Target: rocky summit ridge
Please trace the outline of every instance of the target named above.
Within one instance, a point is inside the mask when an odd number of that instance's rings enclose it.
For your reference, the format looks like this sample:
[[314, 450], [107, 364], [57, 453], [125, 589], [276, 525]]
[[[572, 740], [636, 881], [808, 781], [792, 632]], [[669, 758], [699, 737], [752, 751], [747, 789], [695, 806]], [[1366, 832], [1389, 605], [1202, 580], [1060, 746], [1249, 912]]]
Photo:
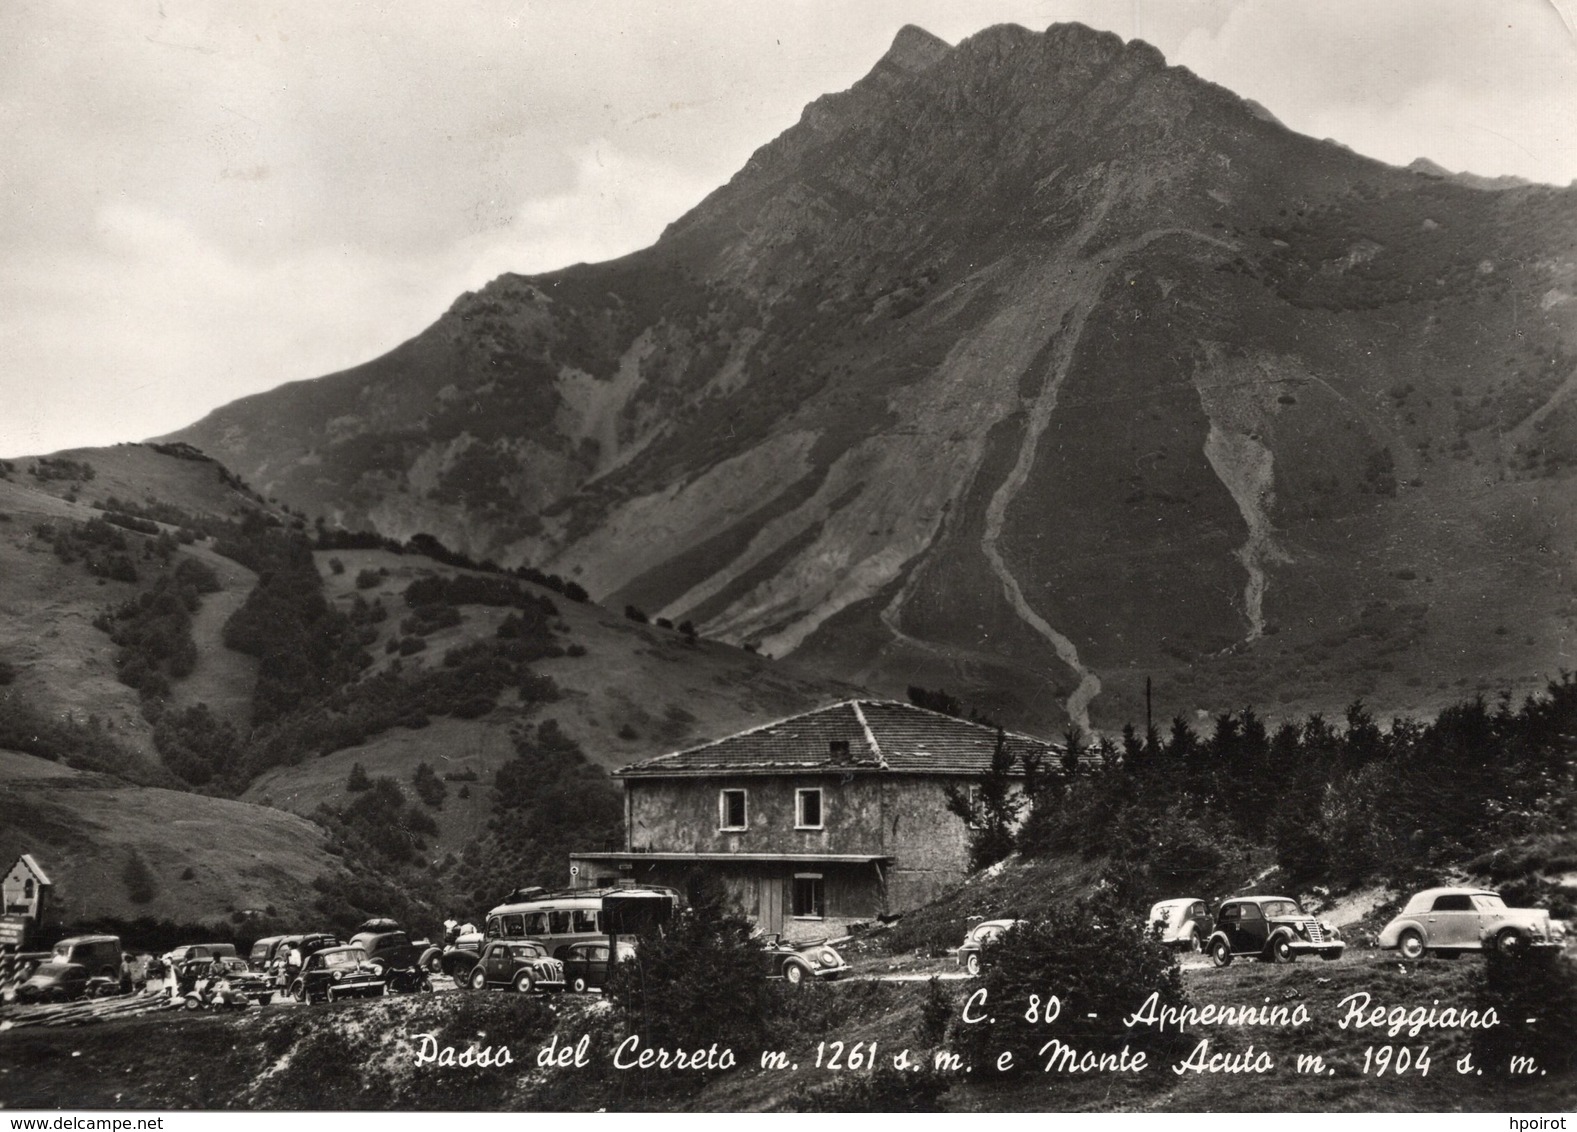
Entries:
[[423, 530], [472, 555], [564, 573], [616, 608], [627, 603], [890, 694], [911, 683], [946, 689], [1021, 726], [1114, 726], [1141, 715], [1144, 677], [1155, 678], [1157, 712], [1336, 709], [1360, 695], [1382, 710], [1420, 710], [1472, 688], [1524, 688], [1571, 661], [1577, 605], [1568, 574], [1577, 539], [1571, 478], [1577, 443], [1577, 191], [1541, 186], [1488, 186], [1384, 164], [1287, 130], [1262, 108], [1167, 62], [1153, 47], [1069, 23], [1045, 31], [992, 27], [953, 46], [911, 26], [851, 89], [825, 96], [647, 249], [608, 263], [496, 279], [391, 353], [350, 370], [234, 402], [177, 434], [296, 507], [402, 538]]

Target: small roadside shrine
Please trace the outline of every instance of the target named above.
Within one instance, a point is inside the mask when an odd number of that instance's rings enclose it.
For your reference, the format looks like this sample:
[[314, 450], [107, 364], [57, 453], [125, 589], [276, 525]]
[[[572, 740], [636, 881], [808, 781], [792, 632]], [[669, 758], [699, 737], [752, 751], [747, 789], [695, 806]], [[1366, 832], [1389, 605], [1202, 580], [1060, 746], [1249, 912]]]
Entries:
[[31, 854], [23, 853], [13, 863], [0, 881], [0, 937], [0, 950], [21, 950], [30, 934], [42, 920], [48, 908], [48, 896], [53, 883]]

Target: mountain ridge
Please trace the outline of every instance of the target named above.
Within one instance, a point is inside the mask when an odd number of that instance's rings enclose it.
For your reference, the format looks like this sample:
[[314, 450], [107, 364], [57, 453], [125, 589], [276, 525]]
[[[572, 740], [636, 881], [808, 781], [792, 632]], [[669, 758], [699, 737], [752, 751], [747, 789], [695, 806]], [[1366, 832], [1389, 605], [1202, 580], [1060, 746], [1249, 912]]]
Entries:
[[[1289, 131], [1246, 100], [1167, 63], [1153, 47], [1072, 24], [1037, 33], [1004, 24], [951, 46], [907, 27], [865, 79], [822, 98], [648, 248], [608, 263], [498, 279], [460, 298], [429, 330], [365, 366], [234, 403], [177, 434], [308, 509], [402, 538], [424, 529], [471, 554], [572, 575], [598, 598], [695, 620], [708, 635], [798, 657], [889, 694], [912, 682], [956, 688], [1022, 725], [1109, 726], [1136, 709], [1142, 672], [1163, 677], [1172, 709], [1212, 711], [1242, 697], [1322, 710], [1357, 692], [1401, 710], [1464, 678], [1524, 686], [1571, 655], [1571, 610], [1552, 559], [1512, 552], [1518, 590], [1484, 594], [1509, 545], [1573, 546], [1573, 515], [1539, 481], [1567, 476], [1577, 431], [1567, 392], [1577, 353], [1574, 193], [1536, 185], [1485, 191], [1395, 167]], [[1451, 532], [1496, 527], [1515, 531], [1499, 553], [1479, 539], [1466, 570], [1453, 571]], [[1360, 672], [1355, 688], [1306, 670], [1321, 655]]]

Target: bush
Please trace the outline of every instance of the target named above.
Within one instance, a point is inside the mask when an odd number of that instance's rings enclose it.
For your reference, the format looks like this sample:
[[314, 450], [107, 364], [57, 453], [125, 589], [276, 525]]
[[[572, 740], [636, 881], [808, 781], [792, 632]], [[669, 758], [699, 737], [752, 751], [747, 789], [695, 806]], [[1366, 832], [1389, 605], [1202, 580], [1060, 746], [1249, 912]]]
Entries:
[[136, 849], [132, 849], [122, 870], [122, 878], [126, 888], [128, 899], [135, 904], [145, 904], [151, 902], [157, 894], [157, 881], [152, 871]]
[[379, 571], [370, 568], [360, 570], [355, 579], [356, 589], [365, 590], [375, 588], [382, 580], [382, 576]]
[[421, 762], [417, 767], [413, 776], [413, 787], [423, 803], [431, 808], [441, 809], [447, 793], [447, 787], [427, 762]]
[[[1176, 955], [1151, 938], [1144, 922], [1105, 893], [1055, 910], [1045, 922], [1015, 925], [990, 952], [990, 962], [982, 982], [989, 1003], [1013, 1005], [996, 1014], [993, 1021], [961, 1027], [960, 1050], [973, 1065], [995, 1067], [999, 1052], [1013, 1052], [1012, 1072], [1042, 1068], [1041, 1048], [1053, 1037], [1082, 1051], [1113, 1052], [1136, 1037], [1122, 1023], [1154, 992], [1159, 1006], [1180, 1006], [1185, 999]], [[1025, 1017], [1031, 1004], [1037, 1007], [1034, 1019]], [[1049, 1007], [1055, 1016], [1050, 1024], [1043, 1020]]]
[[[753, 926], [747, 919], [723, 911], [716, 901], [707, 900], [680, 913], [661, 931], [652, 930], [639, 937], [637, 962], [620, 965], [610, 977], [607, 992], [633, 1033], [639, 1033], [643, 1046], [705, 1050], [713, 1044], [731, 1049], [742, 1065], [753, 1063], [770, 1037], [773, 988], [765, 978], [760, 945], [752, 938]], [[687, 1074], [691, 1081], [681, 1083], [676, 1075], [654, 1072], [643, 1084], [653, 1091], [670, 1091], [682, 1084], [699, 1084], [702, 1074]]]
[[154, 729], [154, 741], [164, 763], [186, 782], [200, 787], [214, 779], [232, 775], [239, 769], [242, 739], [233, 726], [213, 714], [206, 704], [200, 703], [182, 711], [166, 710], [159, 714]]
[[928, 1046], [939, 1046], [945, 1039], [949, 1023], [956, 1009], [954, 997], [938, 977], [932, 976], [927, 982], [921, 1009], [921, 1038]]
[[800, 1112], [868, 1112], [872, 1113], [941, 1112], [940, 1098], [952, 1087], [946, 1075], [927, 1066], [918, 1072], [895, 1069], [888, 1058], [883, 1057], [870, 1072], [847, 1073], [830, 1083], [806, 1088], [792, 1102], [793, 1110]]
[[371, 788], [372, 783], [363, 765], [359, 761], [353, 763], [347, 778], [346, 787], [347, 791], [355, 793], [365, 791]]
[[[1544, 1072], [1562, 1074], [1577, 1068], [1577, 966], [1558, 950], [1539, 950], [1516, 956], [1504, 956], [1494, 951], [1485, 955], [1485, 975], [1473, 1005], [1480, 1010], [1495, 1009], [1500, 1025], [1473, 1031], [1473, 1051], [1481, 1069], [1500, 1077], [1509, 1072], [1511, 1057], [1531, 1057]], [[1524, 1079], [1530, 1082], [1540, 1080], [1537, 1074]]]

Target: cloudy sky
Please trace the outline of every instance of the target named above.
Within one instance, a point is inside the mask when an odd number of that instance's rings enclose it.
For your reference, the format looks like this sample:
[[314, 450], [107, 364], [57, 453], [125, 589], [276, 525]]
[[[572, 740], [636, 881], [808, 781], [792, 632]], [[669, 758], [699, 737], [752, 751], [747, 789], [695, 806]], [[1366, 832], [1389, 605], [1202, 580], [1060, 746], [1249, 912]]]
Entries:
[[1447, 167], [1566, 184], [1577, 178], [1577, 10], [1574, 0], [1028, 0], [471, 0], [458, 4], [407, 0], [6, 0], [0, 47], [0, 456], [143, 438], [175, 429], [238, 396], [353, 365], [384, 352], [432, 322], [459, 294], [506, 270], [534, 272], [640, 248], [797, 118], [804, 104], [865, 74], [904, 23], [916, 23], [951, 41], [1008, 20], [1036, 29], [1070, 19], [1154, 43], [1170, 60], [1262, 103], [1291, 127], [1399, 164], [1423, 154]]

